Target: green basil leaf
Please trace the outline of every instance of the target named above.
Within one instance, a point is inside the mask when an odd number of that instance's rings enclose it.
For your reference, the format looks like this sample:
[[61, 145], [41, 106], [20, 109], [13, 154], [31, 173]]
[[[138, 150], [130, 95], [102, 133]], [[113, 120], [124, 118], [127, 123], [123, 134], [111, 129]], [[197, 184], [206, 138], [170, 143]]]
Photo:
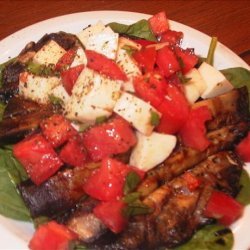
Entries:
[[103, 123], [107, 121], [107, 117], [105, 116], [99, 116], [101, 117], [97, 117], [95, 121], [95, 124], [98, 125]]
[[175, 250], [188, 250], [192, 249], [213, 250], [231, 250], [233, 246], [234, 240], [231, 230], [220, 225], [208, 225], [201, 229], [195, 233], [191, 240], [184, 244], [179, 247], [175, 248]]
[[241, 172], [240, 183], [241, 189], [239, 193], [236, 198], [237, 201], [244, 205], [246, 205], [250, 204], [250, 178], [246, 170], [243, 169], [242, 174]]
[[27, 179], [27, 176], [24, 170], [18, 161], [13, 157], [11, 148], [0, 148], [0, 214], [17, 220], [30, 221], [31, 219], [30, 214], [16, 188], [16, 185], [23, 181]]
[[4, 113], [4, 112], [6, 105], [2, 103], [0, 103], [0, 121], [1, 123]]
[[143, 215], [151, 213], [153, 211], [152, 208], [149, 207], [144, 204], [138, 200], [138, 201], [131, 203], [128, 204], [123, 210], [123, 215], [128, 218], [132, 216]]
[[6, 66], [11, 63], [15, 61], [16, 60], [16, 56], [15, 58], [13, 58], [1, 64], [0, 65], [0, 89], [2, 87], [3, 83], [3, 73]]
[[236, 67], [234, 68], [230, 68], [222, 70], [221, 71], [227, 79], [228, 81], [232, 83], [235, 88], [239, 88], [245, 86], [247, 87], [249, 96], [249, 110], [250, 108], [250, 71], [244, 68], [240, 67]]
[[133, 24], [129, 25], [122, 24], [114, 22], [108, 24], [108, 25], [113, 31], [117, 33], [126, 35], [140, 38], [152, 41], [156, 41], [156, 39], [150, 28], [149, 24], [147, 20], [143, 19]]
[[78, 241], [71, 241], [70, 244], [69, 249], [72, 250], [88, 250], [88, 248], [84, 245], [82, 245], [84, 244]]
[[132, 203], [138, 200], [140, 196], [140, 193], [138, 192], [134, 192], [129, 194], [128, 194], [122, 199], [127, 203]]
[[37, 228], [40, 226], [40, 225], [48, 223], [51, 219], [45, 216], [40, 216], [38, 217], [37, 217], [33, 219], [33, 223], [36, 229]]
[[213, 65], [214, 58], [214, 54], [217, 44], [217, 37], [212, 37], [209, 48], [207, 57], [205, 61], [207, 61], [205, 62], [211, 65]]
[[151, 117], [150, 121], [151, 125], [156, 126], [160, 123], [160, 117], [158, 113], [154, 111], [151, 111]]
[[63, 100], [61, 98], [57, 97], [52, 94], [50, 96], [49, 94], [49, 99], [52, 104], [55, 105], [61, 105], [59, 106], [63, 105]]
[[32, 62], [34, 61], [29, 61], [26, 67], [29, 72], [35, 75], [44, 76], [56, 76], [60, 73], [54, 70], [54, 65], [43, 65]]
[[132, 191], [136, 188], [140, 181], [140, 178], [138, 174], [133, 171], [131, 173], [130, 171], [126, 177], [124, 188], [124, 193], [125, 195]]

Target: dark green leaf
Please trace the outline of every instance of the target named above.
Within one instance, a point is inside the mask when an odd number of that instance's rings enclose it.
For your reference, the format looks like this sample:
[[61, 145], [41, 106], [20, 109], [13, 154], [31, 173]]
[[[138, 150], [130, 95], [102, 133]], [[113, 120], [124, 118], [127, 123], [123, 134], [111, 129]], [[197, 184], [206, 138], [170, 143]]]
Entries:
[[3, 116], [6, 105], [2, 103], [0, 103], [0, 121], [2, 121]]
[[211, 65], [213, 65], [214, 58], [214, 54], [217, 44], [217, 37], [212, 37], [209, 48], [207, 57], [205, 61], [207, 61], [205, 62]]
[[98, 125], [104, 123], [106, 120], [107, 122], [107, 117], [105, 116], [99, 116], [101, 117], [97, 117], [95, 121], [95, 124]]
[[152, 212], [152, 208], [151, 208], [147, 206], [141, 202], [139, 201], [135, 201], [137, 202], [129, 203], [123, 210], [123, 212], [124, 216], [129, 217], [133, 216], [140, 215], [148, 214]]
[[60, 105], [60, 107], [63, 103], [63, 100], [62, 99], [51, 94], [50, 96], [49, 94], [49, 99], [52, 104], [55, 105]]
[[237, 194], [236, 200], [240, 202], [241, 204], [246, 205], [250, 204], [250, 178], [246, 170], [243, 170], [240, 179], [240, 183], [241, 189], [238, 195]]
[[84, 244], [78, 241], [71, 241], [70, 244], [69, 249], [72, 250], [88, 250], [88, 248], [84, 245], [82, 245]]
[[11, 63], [15, 61], [16, 59], [17, 58], [13, 58], [9, 60], [4, 63], [0, 64], [0, 89], [2, 87], [3, 83], [3, 72], [6, 66]]
[[17, 160], [13, 157], [11, 148], [0, 148], [0, 214], [4, 215], [4, 216], [19, 220], [23, 220], [26, 221], [31, 219], [29, 212], [24, 204], [24, 203], [15, 186], [22, 181], [26, 180], [27, 176], [24, 170]]
[[37, 228], [41, 225], [46, 223], [50, 221], [51, 219], [45, 216], [39, 216], [41, 217], [37, 217], [33, 219], [33, 223], [35, 227], [36, 228]]
[[[230, 68], [222, 70], [221, 71], [228, 80], [229, 81], [232, 83], [235, 88], [239, 88], [245, 86], [248, 88], [249, 98], [250, 98], [250, 71], [244, 68], [240, 67], [236, 67], [234, 68]], [[250, 108], [250, 99], [249, 100], [249, 110]]]
[[180, 72], [178, 72], [177, 75], [181, 83], [185, 84], [186, 83], [190, 81], [192, 79], [187, 77], [186, 77]]
[[140, 178], [138, 174], [134, 172], [129, 172], [127, 176], [126, 177], [124, 188], [124, 193], [125, 195], [132, 191], [136, 188], [140, 181]]
[[231, 250], [233, 246], [234, 238], [233, 240], [233, 235], [230, 229], [228, 229], [220, 225], [208, 225], [201, 229], [195, 233], [191, 240], [184, 244], [179, 247], [175, 248], [175, 250], [188, 250], [192, 249], [209, 250]]
[[156, 39], [150, 28], [148, 21], [143, 19], [133, 24], [129, 25], [122, 24], [114, 22], [108, 24], [108, 25], [113, 31], [117, 33], [140, 38], [152, 41], [156, 41]]
[[129, 194], [128, 194], [122, 199], [127, 203], [132, 203], [138, 200], [140, 196], [140, 193], [138, 192], [134, 192]]
[[158, 113], [154, 111], [151, 111], [151, 120], [150, 121], [151, 125], [156, 126], [158, 125], [160, 121], [160, 117]]
[[26, 67], [27, 67], [27, 70], [31, 73], [35, 75], [44, 76], [53, 76], [57, 75], [57, 73], [54, 69], [54, 65], [42, 65], [35, 63], [31, 61], [29, 61]]

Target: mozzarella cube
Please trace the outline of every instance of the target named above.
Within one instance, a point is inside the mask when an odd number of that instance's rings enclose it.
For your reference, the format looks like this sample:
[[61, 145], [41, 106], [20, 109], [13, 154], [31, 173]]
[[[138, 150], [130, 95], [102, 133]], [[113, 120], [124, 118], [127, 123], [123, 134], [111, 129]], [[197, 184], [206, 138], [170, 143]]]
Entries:
[[101, 54], [102, 54], [111, 59], [115, 59], [118, 46], [118, 39], [119, 35], [117, 33], [113, 32], [111, 28], [109, 27], [105, 27], [103, 24], [99, 23], [97, 24], [89, 27], [81, 32], [77, 35], [80, 40], [85, 47], [85, 48], [89, 50], [93, 50]]
[[73, 61], [70, 66], [71, 67], [75, 67], [83, 64], [84, 65], [88, 64], [87, 63], [87, 58], [85, 53], [83, 49], [84, 48], [79, 47], [76, 52], [76, 54]]
[[142, 100], [131, 94], [124, 92], [115, 104], [114, 111], [115, 112], [133, 125], [137, 130], [146, 135], [150, 135], [153, 131], [154, 127], [151, 122], [152, 116], [152, 112], [157, 112], [160, 118], [161, 114], [148, 103]]
[[144, 171], [147, 171], [153, 168], [164, 161], [171, 153], [175, 147], [177, 141], [176, 137], [172, 135], [162, 134], [154, 132], [149, 136], [144, 135], [139, 132], [136, 133], [137, 139], [137, 143], [135, 147], [134, 147], [130, 157], [130, 161], [129, 164], [138, 168]]
[[49, 103], [49, 95], [51, 94], [51, 90], [56, 86], [60, 84], [60, 79], [57, 77], [47, 77], [37, 76], [27, 72], [24, 72], [20, 74], [19, 81], [19, 94], [25, 98], [30, 99], [39, 103], [44, 104]]
[[53, 40], [51, 40], [43, 46], [35, 55], [32, 60], [36, 63], [44, 65], [56, 64], [58, 61], [66, 52], [60, 45]]
[[60, 99], [61, 100], [63, 105], [64, 105], [69, 101], [70, 97], [65, 89], [61, 83], [60, 85], [58, 85], [51, 90], [51, 95], [55, 97]]
[[201, 96], [203, 94], [206, 89], [207, 86], [205, 81], [198, 70], [194, 68], [192, 69], [186, 74], [185, 75], [186, 78], [190, 78], [190, 79], [187, 84], [190, 85], [194, 85], [197, 89]]
[[199, 91], [198, 90], [194, 84], [187, 82], [189, 83], [185, 83], [183, 86], [184, 93], [186, 98], [190, 104], [192, 104], [197, 100], [199, 99], [200, 95]]
[[233, 89], [234, 88], [232, 85], [225, 77], [222, 73], [210, 65], [205, 62], [203, 62], [199, 69], [198, 69], [206, 84], [206, 89], [202, 95], [201, 97], [204, 99], [211, 98], [225, 93]]
[[83, 122], [95, 121], [97, 117], [103, 116], [107, 116], [107, 117], [111, 115], [116, 102], [120, 95], [121, 81], [112, 80], [86, 67], [80, 74], [72, 90], [72, 94], [69, 101], [66, 106], [66, 111], [68, 119], [77, 120]]

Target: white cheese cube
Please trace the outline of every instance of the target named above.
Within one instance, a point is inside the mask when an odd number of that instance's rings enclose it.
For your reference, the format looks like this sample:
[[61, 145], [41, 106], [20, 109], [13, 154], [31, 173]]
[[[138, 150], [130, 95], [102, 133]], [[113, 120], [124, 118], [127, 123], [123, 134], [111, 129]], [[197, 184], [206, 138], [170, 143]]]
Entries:
[[111, 28], [109, 27], [105, 27], [101, 22], [97, 24], [89, 27], [81, 32], [77, 35], [80, 40], [86, 49], [91, 50], [93, 50], [101, 54], [102, 54], [111, 59], [115, 59], [118, 46], [118, 39], [119, 35], [117, 33], [113, 32]]
[[83, 65], [81, 64], [86, 65], [87, 63], [87, 58], [85, 53], [83, 49], [84, 48], [79, 47], [76, 52], [76, 54], [72, 63], [70, 66], [70, 67], [74, 67], [79, 65]]
[[183, 85], [183, 89], [185, 94], [185, 96], [189, 103], [192, 104], [197, 100], [199, 99], [200, 95], [199, 91], [198, 90], [194, 84], [188, 82]]
[[61, 100], [63, 105], [64, 105], [69, 101], [70, 97], [65, 89], [61, 83], [60, 85], [58, 85], [51, 90], [51, 95], [55, 97], [60, 99]]
[[107, 116], [107, 117], [111, 115], [116, 102], [120, 95], [121, 81], [112, 80], [86, 67], [83, 70], [79, 76], [72, 90], [72, 94], [69, 101], [66, 106], [66, 112], [69, 119], [77, 120], [82, 122], [95, 121], [97, 117], [103, 116]]
[[56, 64], [58, 61], [66, 52], [60, 45], [53, 40], [51, 40], [43, 46], [35, 55], [32, 60], [36, 63], [46, 65], [52, 64]]
[[94, 25], [92, 25], [83, 30], [77, 34], [78, 39], [82, 42], [83, 45], [87, 44], [87, 43], [89, 39], [90, 38], [101, 32], [105, 29], [105, 25], [100, 21]]
[[204, 99], [211, 98], [225, 93], [233, 89], [234, 88], [232, 85], [225, 77], [222, 73], [210, 65], [205, 62], [203, 62], [199, 69], [198, 69], [206, 84], [206, 89], [202, 95], [201, 97]]
[[176, 141], [177, 141], [176, 137], [172, 135], [162, 134], [154, 132], [149, 136], [144, 135], [139, 132], [136, 133], [137, 139], [137, 143], [132, 152], [130, 157], [130, 161], [129, 164], [138, 168], [144, 171], [147, 171], [153, 168], [164, 161], [171, 153], [175, 147], [176, 145]]
[[60, 79], [57, 77], [47, 77], [37, 76], [27, 72], [24, 72], [20, 74], [19, 81], [19, 94], [25, 98], [30, 99], [39, 103], [44, 104], [49, 103], [49, 95], [51, 94], [51, 90], [56, 86], [60, 84]]
[[116, 104], [115, 103], [114, 112], [115, 112], [133, 125], [137, 130], [146, 135], [150, 135], [152, 132], [154, 128], [151, 121], [152, 117], [152, 112], [155, 112], [159, 114], [159, 118], [162, 115], [148, 103], [142, 100], [131, 94], [124, 92], [118, 100]]
[[202, 95], [206, 89], [207, 86], [205, 81], [198, 70], [194, 68], [192, 69], [186, 74], [185, 75], [186, 78], [190, 78], [190, 79], [187, 84], [196, 86], [197, 90], [199, 91], [200, 95]]

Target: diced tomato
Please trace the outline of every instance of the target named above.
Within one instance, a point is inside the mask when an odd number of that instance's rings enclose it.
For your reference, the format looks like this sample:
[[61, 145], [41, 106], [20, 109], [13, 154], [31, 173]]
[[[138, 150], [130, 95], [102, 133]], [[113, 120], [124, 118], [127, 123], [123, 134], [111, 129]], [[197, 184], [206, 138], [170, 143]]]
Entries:
[[83, 142], [87, 150], [90, 157], [93, 161], [98, 161], [108, 156], [126, 152], [133, 146], [135, 145], [136, 141], [136, 137], [129, 123], [120, 117], [117, 117], [105, 123], [95, 126], [91, 128], [87, 131], [83, 133]]
[[154, 44], [156, 44], [156, 42], [155, 41], [151, 41], [143, 39], [133, 39], [133, 41], [145, 47], [146, 46]]
[[84, 164], [86, 161], [86, 154], [85, 149], [81, 140], [78, 136], [76, 136], [68, 140], [67, 145], [64, 145], [60, 152], [59, 156], [62, 161], [72, 166], [84, 166]]
[[[93, 172], [93, 174], [89, 177], [87, 181], [84, 185], [84, 190], [87, 194], [96, 199], [104, 201], [110, 201], [123, 196], [123, 190], [125, 182], [126, 177], [129, 172], [137, 172], [137, 170], [117, 160], [110, 158], [106, 158], [102, 160], [101, 167]], [[141, 171], [139, 171], [138, 176], [141, 176]]]
[[243, 209], [244, 209], [243, 205], [241, 204], [230, 196], [222, 192], [218, 191], [213, 191], [205, 209], [204, 214], [207, 217], [215, 218], [216, 219], [222, 224], [226, 226], [229, 226], [239, 218], [240, 218], [243, 213]]
[[166, 83], [163, 78], [157, 76], [160, 76], [157, 74], [151, 73], [144, 76], [140, 76], [134, 79], [133, 83], [136, 94], [145, 101], [150, 103], [153, 107], [157, 108], [163, 101], [165, 97], [164, 97], [166, 93]]
[[170, 76], [181, 69], [179, 63], [175, 54], [171, 49], [166, 46], [162, 48], [158, 50], [157, 49], [156, 63], [161, 71], [163, 72], [166, 77], [168, 77]]
[[69, 250], [70, 248], [70, 242], [77, 239], [77, 235], [73, 232], [69, 230], [66, 226], [59, 224], [55, 221], [51, 221], [51, 222], [42, 225], [37, 229], [30, 242], [29, 243], [29, 248], [32, 250]]
[[103, 55], [91, 50], [85, 50], [86, 55], [87, 59], [87, 65], [89, 68], [94, 70], [109, 77], [114, 80], [120, 80], [125, 81], [127, 80], [127, 76], [126, 75], [118, 65], [112, 60]]
[[148, 72], [153, 71], [156, 60], [156, 50], [154, 47], [151, 47], [147, 48], [143, 48], [139, 51], [137, 51], [134, 53], [133, 54], [134, 59], [136, 60], [144, 72]]
[[13, 148], [13, 154], [17, 159], [23, 166], [33, 182], [37, 185], [39, 185], [45, 181], [50, 177], [57, 172], [57, 171], [63, 164], [59, 157], [58, 157], [56, 153], [49, 142], [40, 134], [35, 134], [14, 145]]
[[187, 146], [195, 149], [201, 151], [205, 150], [209, 145], [210, 143], [206, 136], [206, 131], [205, 122], [212, 119], [212, 116], [210, 111], [207, 106], [203, 106], [195, 109], [192, 109], [187, 120], [184, 125], [181, 129], [180, 131], [180, 135], [185, 146], [186, 145]]
[[73, 61], [76, 54], [76, 51], [72, 49], [69, 49], [59, 60], [55, 66], [55, 70], [62, 71], [66, 70], [70, 65]]
[[55, 114], [50, 117], [46, 119], [41, 122], [40, 126], [45, 137], [51, 144], [55, 148], [62, 145], [64, 143], [69, 140], [72, 136], [77, 135], [77, 132], [70, 123], [65, 117], [59, 114]]
[[165, 32], [169, 29], [169, 22], [166, 16], [166, 13], [164, 12], [160, 12], [149, 18], [149, 24], [152, 31], [155, 35], [159, 35]]
[[126, 226], [128, 221], [126, 217], [123, 214], [123, 210], [126, 205], [123, 201], [118, 200], [115, 200], [107, 202], [102, 202], [95, 207], [93, 211], [96, 217], [100, 219], [112, 232], [116, 233], [120, 233]]
[[157, 109], [162, 115], [159, 125], [156, 128], [158, 132], [163, 133], [170, 134], [174, 134], [178, 132], [186, 121], [188, 117], [189, 113], [189, 105], [183, 93], [181, 92], [177, 86], [169, 84], [166, 84], [166, 89], [167, 93], [166, 97], [162, 103], [157, 108]]
[[241, 157], [242, 160], [246, 162], [250, 162], [250, 131], [247, 136], [248, 137], [246, 137], [236, 146], [236, 150], [237, 154]]
[[190, 71], [198, 62], [198, 58], [194, 53], [193, 49], [188, 49], [184, 50], [178, 47], [176, 47], [175, 50], [177, 56], [181, 62], [181, 69], [184, 74]]
[[180, 43], [183, 38], [183, 33], [181, 32], [179, 32], [171, 30], [167, 30], [167, 31], [162, 34], [161, 34], [160, 38], [160, 42], [167, 42], [172, 45], [179, 45]]
[[70, 95], [72, 94], [72, 90], [74, 85], [83, 69], [84, 69], [84, 65], [82, 64], [74, 67], [73, 67], [61, 72], [61, 76], [63, 85], [68, 94]]
[[199, 179], [191, 173], [189, 172], [187, 172], [183, 174], [183, 177], [187, 184], [188, 189], [192, 192], [193, 191], [197, 189], [200, 185], [201, 184], [201, 180]]

